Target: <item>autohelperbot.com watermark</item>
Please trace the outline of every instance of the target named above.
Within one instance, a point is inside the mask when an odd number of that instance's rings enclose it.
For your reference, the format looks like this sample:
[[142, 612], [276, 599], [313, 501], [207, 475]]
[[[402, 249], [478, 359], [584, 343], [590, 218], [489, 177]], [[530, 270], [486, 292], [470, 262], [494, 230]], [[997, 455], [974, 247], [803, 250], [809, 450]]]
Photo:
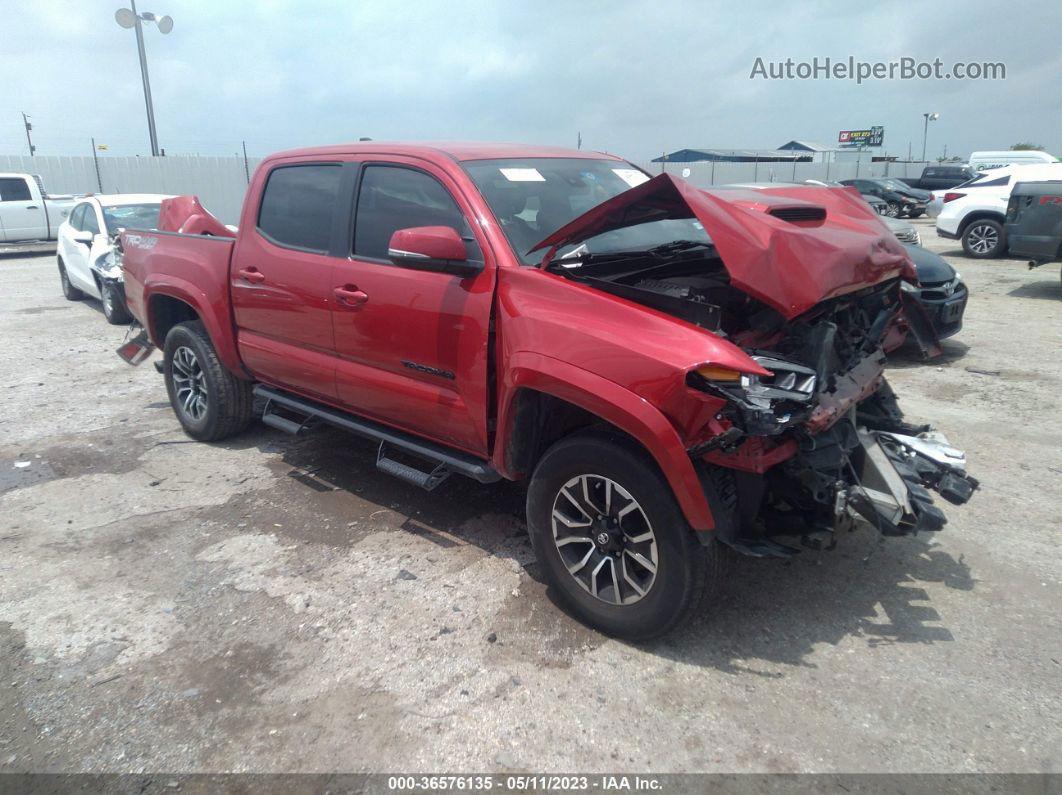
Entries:
[[1005, 80], [1007, 71], [1005, 62], [977, 61], [960, 61], [947, 64], [939, 57], [927, 61], [908, 56], [886, 61], [865, 61], [851, 57], [835, 59], [828, 56], [821, 58], [817, 56], [809, 60], [798, 61], [792, 58], [781, 60], [768, 60], [761, 57], [756, 57], [749, 75], [749, 79], [782, 80], [854, 80], [858, 84], [872, 80]]

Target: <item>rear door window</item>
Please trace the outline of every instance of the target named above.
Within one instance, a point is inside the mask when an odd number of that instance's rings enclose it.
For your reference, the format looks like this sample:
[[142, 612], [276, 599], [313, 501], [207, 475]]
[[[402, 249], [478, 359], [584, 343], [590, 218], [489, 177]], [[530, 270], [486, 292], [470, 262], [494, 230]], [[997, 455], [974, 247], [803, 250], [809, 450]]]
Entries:
[[282, 246], [320, 253], [324, 253], [329, 249], [333, 218], [342, 170], [339, 163], [281, 166], [271, 172], [264, 190], [258, 215], [258, 231], [272, 242]]
[[33, 198], [27, 182], [24, 178], [9, 178], [0, 178], [0, 201], [29, 201]]

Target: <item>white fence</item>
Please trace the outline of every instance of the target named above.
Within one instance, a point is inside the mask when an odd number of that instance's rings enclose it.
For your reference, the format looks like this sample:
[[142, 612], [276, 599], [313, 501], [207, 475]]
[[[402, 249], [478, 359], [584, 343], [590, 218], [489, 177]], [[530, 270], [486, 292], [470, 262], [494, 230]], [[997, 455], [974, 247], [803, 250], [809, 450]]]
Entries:
[[[248, 180], [261, 160], [254, 157], [246, 162], [241, 157], [99, 157], [97, 170], [93, 157], [63, 156], [0, 156], [0, 171], [40, 174], [48, 191], [54, 194], [102, 192], [107, 193], [135, 193], [196, 194], [206, 207], [225, 223], [237, 224]], [[698, 187], [743, 182], [800, 182], [807, 179], [832, 180], [874, 176], [919, 177], [925, 164], [921, 162], [882, 163], [846, 161], [825, 163], [797, 162], [733, 163], [729, 162], [653, 163], [644, 161], [637, 164], [653, 175], [660, 173], [664, 164], [667, 172], [681, 177], [689, 169], [688, 181]]]
[[136, 193], [195, 194], [212, 213], [225, 223], [237, 223], [248, 181], [247, 174], [253, 174], [260, 160], [250, 158], [247, 163], [240, 157], [98, 157], [99, 175], [93, 157], [61, 156], [0, 156], [0, 172], [23, 172], [41, 175], [46, 189], [53, 194], [76, 193]]
[[919, 177], [926, 162], [869, 162], [869, 157], [861, 162], [847, 160], [838, 162], [751, 162], [745, 163], [725, 162], [657, 163], [643, 162], [636, 163], [654, 176], [664, 170], [681, 178], [689, 168], [688, 181], [696, 187], [706, 187], [724, 184], [758, 182], [802, 182], [808, 179], [824, 181], [850, 179], [858, 177]]

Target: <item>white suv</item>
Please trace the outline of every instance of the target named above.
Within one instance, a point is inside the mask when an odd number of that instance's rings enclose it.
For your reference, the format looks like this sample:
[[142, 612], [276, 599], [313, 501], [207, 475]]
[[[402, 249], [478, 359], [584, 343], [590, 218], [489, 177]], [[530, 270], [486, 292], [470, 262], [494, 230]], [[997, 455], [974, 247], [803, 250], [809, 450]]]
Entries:
[[1023, 181], [1062, 179], [1062, 162], [1058, 163], [1008, 166], [979, 173], [972, 180], [937, 194], [943, 193], [943, 205], [936, 219], [937, 235], [948, 239], [961, 240], [966, 255], [976, 258], [1002, 257], [1007, 251], [1004, 220], [1011, 191], [1015, 183]]

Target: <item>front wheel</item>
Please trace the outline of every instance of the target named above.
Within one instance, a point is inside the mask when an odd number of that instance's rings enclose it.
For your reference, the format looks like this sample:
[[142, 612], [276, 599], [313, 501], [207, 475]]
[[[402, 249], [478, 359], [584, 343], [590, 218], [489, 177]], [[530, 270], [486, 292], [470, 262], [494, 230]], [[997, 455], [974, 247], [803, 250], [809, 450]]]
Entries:
[[917, 210], [912, 210], [908, 212], [908, 217], [912, 219], [917, 218], [921, 216], [925, 213], [925, 210], [919, 209], [915, 209]]
[[696, 538], [673, 497], [669, 484], [640, 447], [621, 437], [595, 433], [580, 433], [557, 442], [541, 457], [530, 482], [526, 513], [532, 544], [544, 574], [560, 601], [585, 623], [609, 635], [634, 640], [644, 640], [662, 635], [679, 626], [695, 611], [707, 587], [721, 581], [721, 552], [716, 542], [706, 547]]
[[245, 429], [252, 419], [253, 398], [250, 384], [236, 377], [220, 363], [213, 345], [202, 323], [198, 321], [189, 321], [175, 325], [167, 335], [164, 346], [163, 374], [172, 407], [186, 433], [194, 439], [202, 441], [217, 441], [233, 435]]
[[894, 218], [898, 217], [900, 213], [900, 206], [898, 202], [892, 201], [887, 202], [885, 213], [886, 217]]
[[1001, 223], [991, 219], [981, 219], [972, 222], [968, 225], [962, 236], [962, 244], [964, 252], [971, 257], [980, 259], [1001, 257], [1006, 249], [1005, 231]]
[[132, 317], [127, 308], [123, 294], [115, 284], [110, 282], [102, 282], [100, 286], [101, 302], [105, 318], [111, 325], [121, 325], [131, 323]]

